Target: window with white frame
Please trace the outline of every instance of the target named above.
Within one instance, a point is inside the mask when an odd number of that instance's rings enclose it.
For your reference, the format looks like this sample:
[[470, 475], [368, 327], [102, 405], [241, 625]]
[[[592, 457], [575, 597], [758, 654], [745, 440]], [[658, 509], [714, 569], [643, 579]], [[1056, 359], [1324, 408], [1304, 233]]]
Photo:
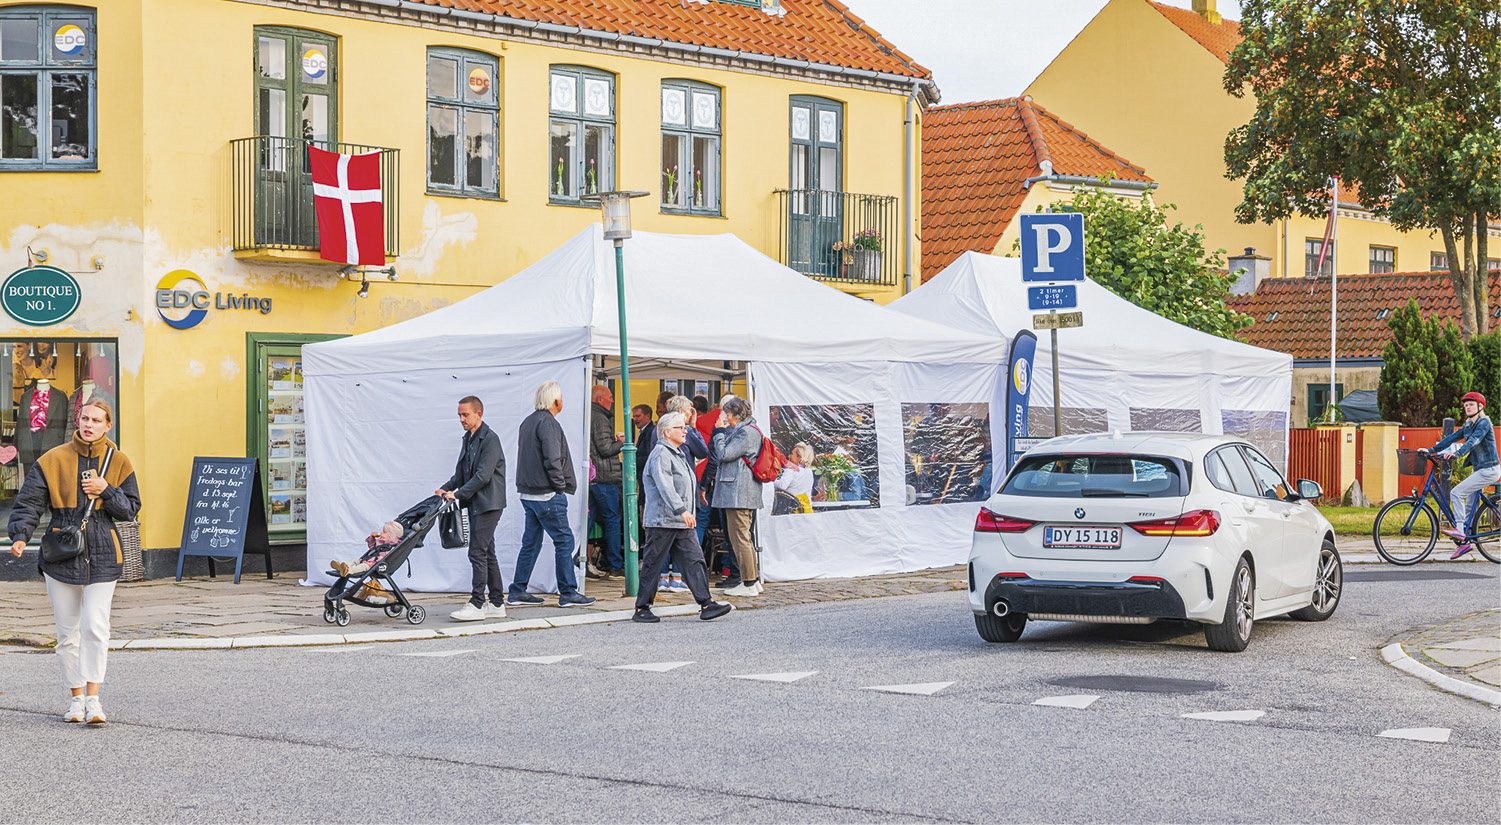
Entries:
[[662, 144], [661, 175], [661, 206], [663, 211], [721, 215], [720, 181], [721, 95], [719, 88], [693, 81], [671, 80], [663, 82], [661, 102]]
[[1369, 274], [1387, 274], [1395, 272], [1396, 254], [1396, 248], [1377, 246], [1369, 246]]
[[609, 73], [579, 66], [553, 66], [550, 71], [548, 184], [550, 202], [567, 204], [582, 203], [583, 197], [614, 190], [615, 100], [615, 77]]
[[1448, 257], [1446, 253], [1432, 252], [1430, 255], [1430, 271], [1449, 271]]
[[499, 196], [499, 62], [496, 57], [476, 52], [447, 48], [430, 48], [427, 62], [428, 132], [428, 189], [432, 193], [494, 198]]
[[62, 6], [0, 6], [0, 170], [97, 170], [95, 12], [90, 8]]
[[1324, 275], [1331, 275], [1334, 269], [1335, 243], [1331, 240], [1328, 245], [1328, 250], [1324, 257], [1322, 268], [1319, 267], [1319, 259], [1324, 242], [1321, 238], [1305, 239], [1305, 276]]

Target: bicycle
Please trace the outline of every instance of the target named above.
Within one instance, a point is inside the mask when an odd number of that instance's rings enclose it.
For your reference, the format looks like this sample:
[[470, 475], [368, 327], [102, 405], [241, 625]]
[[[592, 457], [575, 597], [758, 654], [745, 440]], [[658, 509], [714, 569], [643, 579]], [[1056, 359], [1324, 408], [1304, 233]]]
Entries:
[[[1443, 495], [1437, 477], [1440, 464], [1445, 461], [1423, 450], [1398, 449], [1399, 473], [1416, 476], [1427, 465], [1427, 474], [1421, 493], [1391, 500], [1378, 512], [1373, 526], [1372, 537], [1379, 555], [1389, 563], [1406, 566], [1420, 563], [1433, 551], [1440, 533], [1440, 521], [1426, 500], [1431, 496], [1446, 520], [1453, 524], [1453, 514], [1447, 495]], [[1463, 539], [1455, 539], [1456, 546], [1471, 542], [1480, 554], [1491, 562], [1501, 564], [1501, 510], [1495, 498], [1482, 491], [1478, 492]]]

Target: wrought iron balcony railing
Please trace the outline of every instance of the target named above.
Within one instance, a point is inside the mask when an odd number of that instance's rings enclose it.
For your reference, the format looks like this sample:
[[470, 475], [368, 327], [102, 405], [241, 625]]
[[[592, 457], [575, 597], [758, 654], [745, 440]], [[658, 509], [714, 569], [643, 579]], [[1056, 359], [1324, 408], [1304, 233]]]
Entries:
[[780, 262], [810, 277], [826, 281], [891, 287], [898, 283], [900, 264], [899, 206], [897, 197], [822, 190], [778, 190], [780, 219], [779, 242]]
[[311, 146], [342, 153], [380, 152], [382, 198], [385, 226], [385, 255], [393, 258], [399, 251], [399, 149], [269, 136], [258, 136], [231, 140], [232, 181], [231, 196], [232, 245], [236, 252], [268, 250], [318, 251], [319, 245], [307, 148]]

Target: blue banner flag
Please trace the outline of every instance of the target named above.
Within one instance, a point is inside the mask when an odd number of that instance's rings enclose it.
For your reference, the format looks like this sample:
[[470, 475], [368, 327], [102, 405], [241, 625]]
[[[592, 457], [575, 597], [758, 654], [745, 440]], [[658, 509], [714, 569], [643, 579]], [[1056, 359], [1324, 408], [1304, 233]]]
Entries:
[[1009, 470], [1026, 450], [1015, 442], [1028, 437], [1028, 409], [1032, 378], [1032, 368], [1037, 344], [1035, 335], [1030, 330], [1020, 330], [1013, 339], [1007, 376], [1007, 461], [1005, 469]]

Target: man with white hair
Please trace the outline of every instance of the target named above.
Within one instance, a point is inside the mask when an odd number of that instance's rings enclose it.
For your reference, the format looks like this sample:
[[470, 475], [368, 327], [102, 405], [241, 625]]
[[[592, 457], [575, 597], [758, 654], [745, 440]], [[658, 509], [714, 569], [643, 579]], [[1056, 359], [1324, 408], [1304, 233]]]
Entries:
[[579, 592], [574, 570], [574, 537], [568, 522], [567, 496], [577, 491], [571, 454], [563, 430], [555, 419], [563, 406], [561, 389], [556, 381], [545, 381], [538, 387], [535, 397], [535, 410], [519, 427], [516, 484], [525, 514], [523, 536], [514, 576], [507, 595], [509, 605], [533, 605], [543, 603], [541, 598], [527, 592], [530, 576], [541, 549], [542, 535], [545, 531], [554, 544], [555, 565], [560, 607], [580, 607], [592, 604], [596, 600]]
[[711, 620], [724, 615], [732, 610], [731, 605], [713, 602], [709, 588], [706, 568], [694, 529], [696, 522], [694, 511], [696, 483], [692, 462], [682, 449], [689, 424], [681, 412], [669, 412], [658, 421], [658, 441], [644, 466], [643, 477], [645, 541], [640, 571], [640, 582], [633, 622], [654, 623], [660, 620], [650, 609], [658, 588], [657, 574], [669, 554], [700, 607], [700, 619]]

